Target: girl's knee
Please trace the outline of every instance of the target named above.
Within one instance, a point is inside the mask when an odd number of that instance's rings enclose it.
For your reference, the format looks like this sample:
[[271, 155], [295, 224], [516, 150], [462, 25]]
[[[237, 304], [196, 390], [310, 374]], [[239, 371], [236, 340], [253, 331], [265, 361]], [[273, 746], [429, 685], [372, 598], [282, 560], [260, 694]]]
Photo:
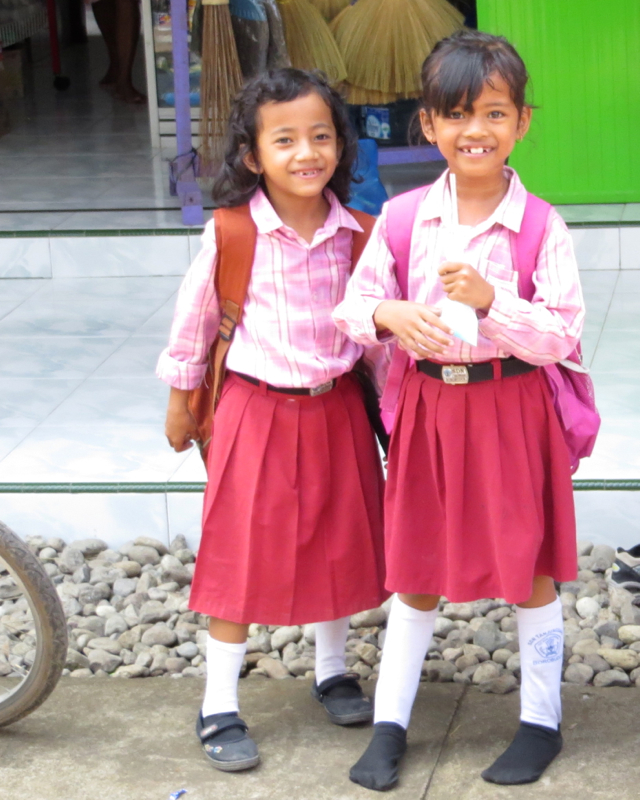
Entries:
[[517, 605], [522, 608], [534, 608], [544, 606], [554, 602], [557, 596], [554, 580], [549, 576], [535, 576], [533, 580], [532, 594], [528, 600]]

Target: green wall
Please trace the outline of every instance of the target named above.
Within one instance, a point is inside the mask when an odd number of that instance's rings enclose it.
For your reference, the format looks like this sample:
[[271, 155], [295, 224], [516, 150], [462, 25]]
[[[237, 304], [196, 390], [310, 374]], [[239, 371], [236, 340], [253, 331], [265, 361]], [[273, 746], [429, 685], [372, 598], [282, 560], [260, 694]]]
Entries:
[[525, 62], [531, 76], [530, 100], [537, 106], [529, 134], [516, 148], [510, 162], [518, 171], [528, 189], [554, 203], [609, 203], [640, 202], [640, 0], [477, 0], [479, 30], [505, 35], [515, 45]]

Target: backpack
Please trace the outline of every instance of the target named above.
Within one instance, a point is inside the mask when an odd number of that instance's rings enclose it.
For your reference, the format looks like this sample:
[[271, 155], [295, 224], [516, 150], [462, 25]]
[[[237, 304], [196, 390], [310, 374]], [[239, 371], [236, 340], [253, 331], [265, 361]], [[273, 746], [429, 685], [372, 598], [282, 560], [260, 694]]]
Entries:
[[[591, 456], [601, 421], [595, 403], [593, 383], [582, 363], [581, 347], [579, 343], [575, 350], [563, 361], [542, 367], [550, 389], [569, 454], [572, 474], [577, 470], [580, 458]], [[535, 293], [534, 278], [537, 256], [546, 232], [551, 205], [528, 193], [520, 233], [510, 232], [510, 245], [513, 263], [518, 275], [518, 293], [521, 298], [531, 301]], [[429, 187], [421, 187], [391, 199], [388, 205], [387, 229], [390, 249], [396, 263], [396, 277], [403, 299], [407, 299], [409, 259], [412, 233], [418, 206]], [[408, 354], [396, 346], [389, 368], [388, 376], [381, 402], [382, 419], [388, 432], [392, 428], [401, 385], [410, 360]]]
[[[212, 432], [213, 417], [220, 398], [226, 372], [226, 357], [236, 329], [241, 320], [254, 260], [257, 235], [257, 231], [248, 203], [237, 207], [216, 209], [213, 214], [217, 247], [217, 260], [214, 276], [216, 292], [220, 304], [221, 316], [218, 332], [208, 354], [206, 374], [199, 387], [189, 392], [188, 408], [196, 423], [198, 434], [197, 442], [203, 459], [206, 463]], [[377, 396], [372, 382], [364, 369], [358, 369], [356, 373], [364, 391], [367, 414], [378, 437], [388, 437], [380, 420]], [[349, 208], [350, 213], [362, 228], [363, 232], [353, 231], [352, 268], [359, 258], [372, 230], [374, 222], [373, 216]]]

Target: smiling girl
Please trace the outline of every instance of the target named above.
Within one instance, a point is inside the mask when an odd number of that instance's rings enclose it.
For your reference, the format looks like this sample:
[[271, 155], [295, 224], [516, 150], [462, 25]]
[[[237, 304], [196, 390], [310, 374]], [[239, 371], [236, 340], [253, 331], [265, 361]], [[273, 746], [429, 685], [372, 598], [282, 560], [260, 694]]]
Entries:
[[[258, 750], [238, 712], [237, 683], [246, 650], [248, 624], [293, 625], [315, 622], [316, 653], [314, 697], [323, 704], [332, 722], [344, 725], [371, 721], [373, 711], [354, 674], [345, 672], [345, 646], [351, 613], [377, 606], [385, 599], [382, 528], [383, 479], [377, 448], [365, 410], [360, 385], [351, 371], [364, 349], [336, 329], [330, 314], [343, 297], [351, 268], [354, 237], [363, 228], [342, 204], [348, 200], [357, 144], [341, 99], [320, 76], [285, 68], [261, 75], [246, 85], [236, 99], [230, 119], [227, 153], [213, 193], [216, 206], [248, 206], [257, 234], [254, 260], [243, 315], [228, 351], [226, 380], [216, 412], [208, 459], [202, 533], [189, 607], [210, 616], [205, 697], [197, 723], [197, 733], [213, 766], [226, 771], [246, 770], [259, 762]], [[203, 247], [185, 278], [179, 294], [169, 346], [159, 360], [158, 375], [172, 386], [166, 423], [166, 437], [178, 453], [190, 447], [198, 432], [187, 406], [188, 392], [201, 383], [221, 316], [214, 278], [218, 253], [213, 220], [204, 227]]]
[[[525, 103], [526, 69], [515, 49], [503, 38], [466, 30], [440, 42], [424, 63], [421, 125], [427, 140], [437, 144], [449, 167], [438, 181], [417, 195], [408, 262], [408, 293], [404, 298], [398, 282], [387, 206], [382, 213], [335, 316], [338, 327], [363, 345], [393, 336], [415, 361], [405, 375], [390, 446], [385, 507], [387, 589], [398, 593], [392, 605], [377, 688], [373, 740], [351, 772], [351, 780], [379, 791], [394, 786], [423, 662], [430, 645], [441, 595], [458, 602], [497, 597], [516, 604], [522, 676], [520, 726], [509, 748], [482, 774], [485, 780], [506, 785], [536, 781], [562, 748], [560, 686], [563, 651], [563, 616], [553, 582], [575, 579], [577, 565], [575, 524], [569, 456], [541, 366], [565, 359], [577, 345], [585, 313], [570, 235], [560, 216], [551, 208], [536, 261], [532, 301], [519, 297], [510, 241], [521, 229], [529, 197], [514, 170], [506, 166], [506, 159], [528, 130], [532, 108]], [[450, 299], [474, 310], [478, 329], [477, 345], [455, 337], [440, 315]]]

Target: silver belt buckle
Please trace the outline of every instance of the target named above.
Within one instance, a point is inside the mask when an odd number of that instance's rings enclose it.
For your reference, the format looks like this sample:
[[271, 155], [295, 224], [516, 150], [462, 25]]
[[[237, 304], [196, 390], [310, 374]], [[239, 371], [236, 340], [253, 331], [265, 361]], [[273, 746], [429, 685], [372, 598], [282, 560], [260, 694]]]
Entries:
[[441, 373], [443, 382], [450, 385], [460, 385], [469, 383], [469, 373], [467, 367], [463, 365], [448, 365], [442, 367]]
[[329, 391], [333, 388], [334, 384], [334, 380], [332, 379], [318, 386], [311, 388], [309, 392], [311, 396], [315, 396], [323, 394]]

